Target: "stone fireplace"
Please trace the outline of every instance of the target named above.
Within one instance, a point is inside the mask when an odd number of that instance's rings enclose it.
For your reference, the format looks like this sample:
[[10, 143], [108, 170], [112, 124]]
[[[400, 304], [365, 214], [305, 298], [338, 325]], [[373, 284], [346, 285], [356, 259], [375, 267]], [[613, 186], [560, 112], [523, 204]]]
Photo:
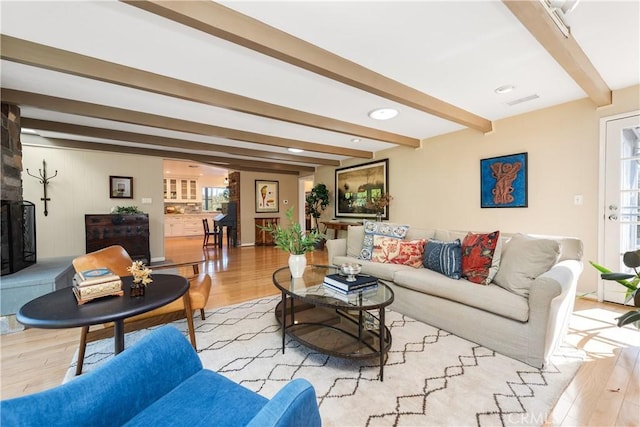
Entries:
[[1, 275], [14, 273], [36, 262], [35, 205], [22, 199], [22, 148], [20, 138], [20, 110], [18, 106], [2, 103], [1, 107], [2, 117], [1, 148], [2, 152], [1, 163], [2, 180], [1, 185], [1, 241]]

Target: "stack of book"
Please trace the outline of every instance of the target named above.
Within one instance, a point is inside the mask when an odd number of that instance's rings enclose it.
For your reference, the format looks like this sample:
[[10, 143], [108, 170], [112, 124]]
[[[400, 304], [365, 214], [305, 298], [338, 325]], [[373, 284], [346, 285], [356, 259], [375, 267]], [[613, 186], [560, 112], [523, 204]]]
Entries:
[[363, 291], [374, 289], [378, 286], [376, 277], [368, 276], [356, 276], [354, 281], [347, 281], [347, 277], [339, 274], [333, 274], [325, 276], [323, 284], [325, 287], [342, 295], [353, 295]]
[[74, 275], [73, 282], [73, 292], [79, 304], [83, 304], [96, 298], [114, 295], [123, 296], [122, 283], [120, 277], [107, 268], [96, 268], [98, 269], [87, 270], [78, 272]]

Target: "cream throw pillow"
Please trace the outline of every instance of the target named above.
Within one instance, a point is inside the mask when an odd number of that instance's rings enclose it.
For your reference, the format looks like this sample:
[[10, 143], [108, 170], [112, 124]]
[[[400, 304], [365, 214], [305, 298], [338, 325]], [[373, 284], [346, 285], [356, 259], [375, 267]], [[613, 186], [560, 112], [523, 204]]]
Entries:
[[495, 284], [521, 296], [528, 297], [531, 284], [536, 278], [547, 271], [557, 262], [560, 252], [560, 245], [556, 240], [534, 238], [521, 234], [516, 234], [504, 244], [501, 256], [499, 269], [493, 280]]

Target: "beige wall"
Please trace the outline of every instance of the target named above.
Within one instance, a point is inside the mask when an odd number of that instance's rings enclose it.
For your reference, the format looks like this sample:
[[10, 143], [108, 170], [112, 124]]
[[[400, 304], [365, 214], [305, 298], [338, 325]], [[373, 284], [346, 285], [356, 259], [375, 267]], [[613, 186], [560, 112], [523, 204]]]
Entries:
[[[377, 153], [376, 159], [389, 158], [389, 192], [394, 197], [390, 210], [390, 221], [410, 224], [417, 227], [486, 231], [498, 229], [507, 232], [569, 235], [581, 238], [585, 246], [585, 260], [597, 260], [599, 136], [600, 118], [640, 109], [640, 87], [635, 87], [614, 92], [614, 105], [597, 109], [588, 99], [581, 100], [494, 122], [494, 130], [487, 134], [466, 130], [424, 140], [418, 149], [396, 148]], [[528, 208], [480, 209], [479, 163], [482, 158], [528, 152]], [[579, 283], [579, 293], [595, 291], [597, 286], [597, 273], [587, 265]], [[334, 168], [323, 167], [318, 170], [315, 177], [317, 182], [325, 183], [334, 195]], [[584, 195], [584, 205], [578, 206], [573, 205], [574, 195]], [[330, 218], [334, 213], [333, 203], [322, 218]], [[344, 164], [359, 164], [363, 161], [348, 161]]]
[[[36, 204], [37, 253], [39, 259], [78, 255], [85, 253], [85, 238], [84, 217], [85, 213], [96, 214], [107, 214], [113, 206], [136, 206], [144, 212], [149, 214], [150, 226], [150, 248], [152, 260], [164, 258], [164, 239], [163, 216], [164, 209], [162, 181], [162, 158], [84, 150], [62, 149], [32, 146], [28, 145], [29, 141], [38, 141], [39, 137], [22, 134], [23, 150], [23, 198]], [[133, 177], [133, 199], [109, 199], [109, 175]], [[35, 174], [41, 169], [43, 158], [47, 164], [47, 173], [50, 177], [58, 169], [58, 175], [52, 179], [48, 189], [48, 197], [52, 199], [48, 204], [48, 216], [43, 215], [43, 186], [36, 179], [26, 175], [26, 169]], [[141, 198], [152, 198], [152, 204], [141, 204]]]
[[[255, 218], [277, 217], [280, 218], [280, 224], [287, 225], [287, 220], [285, 216], [285, 211], [294, 205], [294, 219], [298, 217], [298, 212], [299, 206], [297, 206], [298, 194], [298, 176], [272, 173], [250, 172], [240, 172], [241, 198], [241, 235], [239, 238], [241, 244], [255, 244]], [[255, 213], [255, 180], [270, 180], [279, 182], [279, 212], [275, 213]], [[288, 204], [284, 204], [286, 200]]]

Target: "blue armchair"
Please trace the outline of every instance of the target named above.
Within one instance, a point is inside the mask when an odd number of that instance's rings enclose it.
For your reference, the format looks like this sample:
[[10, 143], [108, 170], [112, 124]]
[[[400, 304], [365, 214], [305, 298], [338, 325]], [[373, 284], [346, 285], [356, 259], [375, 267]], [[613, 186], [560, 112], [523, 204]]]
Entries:
[[3, 427], [16, 426], [158, 426], [162, 425], [181, 426], [197, 426], [201, 425], [266, 427], [271, 426], [320, 426], [321, 422], [314, 389], [305, 379], [295, 379], [288, 383], [270, 400], [212, 371], [203, 369], [200, 359], [184, 336], [174, 326], [164, 326], [147, 335], [141, 341], [102, 366], [67, 383], [46, 391], [0, 402], [0, 423]]

